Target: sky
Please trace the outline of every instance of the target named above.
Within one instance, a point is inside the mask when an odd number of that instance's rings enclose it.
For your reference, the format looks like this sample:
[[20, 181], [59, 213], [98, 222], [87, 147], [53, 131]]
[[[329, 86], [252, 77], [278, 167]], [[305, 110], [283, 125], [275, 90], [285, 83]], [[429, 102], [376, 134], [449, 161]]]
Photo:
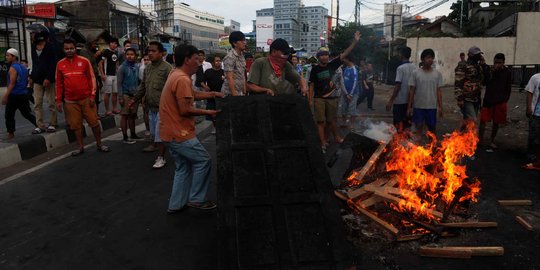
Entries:
[[[180, 1], [188, 4], [195, 9], [202, 11], [206, 11], [213, 14], [225, 17], [225, 23], [232, 19], [241, 23], [241, 30], [245, 32], [252, 32], [252, 22], [256, 17], [255, 11], [259, 9], [273, 7], [273, 0], [246, 0], [242, 1], [234, 0], [184, 0]], [[414, 14], [440, 2], [445, 2], [438, 7], [420, 15], [432, 19], [438, 16], [447, 15], [450, 11], [450, 7], [453, 2], [457, 2], [457, 0], [427, 0], [397, 0], [397, 2], [410, 6], [411, 13]], [[360, 22], [364, 24], [379, 23], [383, 21], [383, 11], [384, 3], [390, 2], [390, 0], [361, 0]], [[354, 0], [340, 0], [340, 19], [354, 21], [353, 12], [354, 14]], [[330, 10], [331, 4], [331, 0], [302, 0], [306, 6], [323, 6]], [[53, 0], [27, 0], [27, 2], [56, 2]], [[138, 0], [124, 0], [134, 5], [138, 5]], [[141, 4], [151, 4], [150, 0], [141, 0]]]

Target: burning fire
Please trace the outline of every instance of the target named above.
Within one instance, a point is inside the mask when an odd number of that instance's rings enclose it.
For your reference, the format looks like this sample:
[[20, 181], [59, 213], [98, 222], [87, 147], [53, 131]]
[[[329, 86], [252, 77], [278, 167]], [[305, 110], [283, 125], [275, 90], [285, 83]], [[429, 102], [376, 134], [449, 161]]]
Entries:
[[480, 190], [479, 181], [467, 182], [466, 165], [459, 164], [463, 158], [473, 156], [477, 147], [478, 139], [474, 124], [470, 124], [462, 131], [456, 131], [447, 136], [445, 136], [439, 145], [434, 134], [428, 133], [432, 143], [425, 146], [415, 144], [401, 135], [396, 135], [389, 146], [390, 157], [386, 164], [386, 170], [395, 172], [399, 190], [399, 200], [393, 203], [393, 208], [401, 212], [411, 212], [416, 217], [425, 217], [431, 220], [439, 220], [440, 216], [431, 215], [433, 210], [442, 210], [436, 207], [442, 203], [446, 208], [450, 205], [456, 196], [456, 192], [461, 188], [459, 196], [459, 202], [466, 200], [476, 201]]

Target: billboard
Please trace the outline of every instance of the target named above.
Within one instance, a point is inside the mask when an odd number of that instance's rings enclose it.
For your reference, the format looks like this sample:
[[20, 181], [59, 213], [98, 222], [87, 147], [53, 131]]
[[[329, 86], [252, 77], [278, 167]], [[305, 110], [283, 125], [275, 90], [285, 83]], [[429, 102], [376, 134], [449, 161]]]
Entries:
[[269, 51], [270, 45], [274, 38], [274, 20], [273, 16], [258, 16], [256, 19], [256, 47], [261, 51], [265, 52]]
[[37, 3], [39, 4], [34, 4], [26, 5], [24, 10], [25, 14], [25, 15], [30, 16], [44, 18], [55, 18], [55, 4], [53, 3]]

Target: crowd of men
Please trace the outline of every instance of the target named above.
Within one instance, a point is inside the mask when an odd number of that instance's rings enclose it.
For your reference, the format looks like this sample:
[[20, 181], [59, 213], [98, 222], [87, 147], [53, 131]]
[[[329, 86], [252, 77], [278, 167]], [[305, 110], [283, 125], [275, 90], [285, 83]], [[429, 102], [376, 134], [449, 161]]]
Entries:
[[[9, 138], [13, 138], [15, 129], [14, 115], [16, 110], [36, 126], [33, 133], [55, 132], [57, 125], [57, 112], [65, 114], [67, 125], [76, 134], [78, 149], [70, 154], [75, 157], [84, 153], [82, 123], [84, 118], [93, 131], [98, 151], [109, 152], [110, 148], [102, 143], [97, 103], [104, 100], [105, 115], [120, 114], [123, 143], [132, 144], [141, 139], [134, 130], [138, 107], [142, 103], [150, 145], [144, 148], [145, 152], [158, 152], [152, 167], [158, 169], [166, 165], [166, 149], [175, 161], [175, 175], [167, 213], [176, 213], [188, 207], [209, 210], [217, 206], [207, 199], [211, 164], [210, 156], [196, 137], [194, 116], [205, 116], [212, 121], [219, 112], [216, 108], [216, 98], [263, 94], [272, 96], [292, 94], [305, 96], [311, 107], [318, 131], [321, 149], [325, 152], [331, 137], [336, 144], [343, 141], [337, 122], [340, 115], [343, 126], [354, 132], [358, 116], [358, 105], [367, 99], [367, 109], [373, 109], [373, 68], [371, 64], [359, 66], [351, 53], [361, 38], [361, 33], [356, 31], [349, 47], [340, 53], [331, 54], [328, 49], [322, 48], [316, 53], [317, 63], [305, 69], [286, 40], [277, 39], [272, 42], [268, 56], [254, 60], [246, 54], [246, 38], [238, 31], [230, 34], [229, 39], [232, 48], [223, 59], [216, 54], [207, 59], [204, 52], [190, 45], [177, 46], [173, 54], [166, 58], [167, 53], [159, 41], [150, 42], [140, 64], [137, 54], [128, 41], [123, 44], [123, 54], [118, 51], [118, 39], [110, 38], [107, 50], [98, 51], [96, 38], [87, 38], [87, 44], [79, 44], [68, 38], [63, 43], [64, 57], [57, 62], [57, 53], [47, 41], [47, 35], [34, 35], [32, 49], [32, 69], [30, 76], [27, 68], [19, 62], [19, 54], [14, 48], [7, 51], [6, 58], [10, 65], [7, 92], [2, 98], [2, 104], [6, 105], [6, 124]], [[462, 57], [455, 70], [455, 87], [456, 101], [463, 115], [463, 127], [476, 122], [480, 112], [479, 135], [483, 139], [486, 123], [493, 122], [492, 134], [488, 145], [490, 149], [496, 149], [495, 139], [499, 125], [506, 122], [507, 106], [511, 90], [511, 72], [505, 65], [505, 55], [495, 54], [493, 67], [486, 66], [481, 49], [473, 45], [468, 51], [468, 60]], [[397, 68], [396, 85], [385, 109], [393, 111], [393, 121], [398, 133], [412, 126], [417, 133], [436, 132], [437, 117], [444, 117], [441, 89], [443, 83], [441, 73], [432, 67], [436, 55], [432, 49], [422, 50], [420, 65], [410, 63], [411, 49], [405, 46], [400, 53], [402, 64]], [[540, 143], [540, 73], [532, 77], [527, 88], [527, 115], [530, 119], [529, 140], [529, 151], [531, 162], [523, 168], [540, 170], [538, 147]], [[43, 122], [43, 98], [48, 100], [50, 114], [48, 123]], [[206, 110], [194, 106], [196, 100], [207, 100]], [[29, 94], [33, 97], [36, 116], [32, 114], [29, 102]], [[486, 89], [483, 100], [481, 95], [484, 85]]]

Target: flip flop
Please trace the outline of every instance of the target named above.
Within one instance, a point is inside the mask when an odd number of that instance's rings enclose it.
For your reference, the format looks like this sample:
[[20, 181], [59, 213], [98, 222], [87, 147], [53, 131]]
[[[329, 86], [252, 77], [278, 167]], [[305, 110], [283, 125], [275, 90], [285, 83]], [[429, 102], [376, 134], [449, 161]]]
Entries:
[[540, 171], [540, 167], [535, 166], [533, 163], [528, 163], [524, 165], [523, 164], [522, 168], [528, 170], [533, 170]]
[[71, 152], [71, 156], [73, 157], [81, 155], [84, 153], [84, 149], [78, 149], [78, 150]]
[[109, 152], [111, 151], [109, 147], [104, 145], [100, 145], [102, 146], [98, 146], [97, 149], [99, 152]]

